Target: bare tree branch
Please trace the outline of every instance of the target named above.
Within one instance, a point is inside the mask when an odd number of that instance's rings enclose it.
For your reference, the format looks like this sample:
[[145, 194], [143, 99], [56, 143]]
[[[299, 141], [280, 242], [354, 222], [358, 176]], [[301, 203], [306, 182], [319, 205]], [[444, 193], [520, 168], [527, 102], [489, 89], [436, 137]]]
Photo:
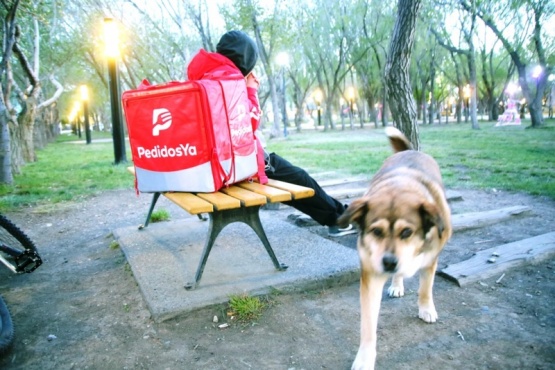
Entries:
[[52, 97], [47, 100], [44, 101], [37, 106], [38, 109], [41, 109], [50, 105], [56, 102], [59, 98], [63, 92], [64, 90], [63, 86], [53, 77], [55, 76], [50, 76], [50, 80], [54, 86], [56, 86], [57, 90], [56, 91], [52, 96]]

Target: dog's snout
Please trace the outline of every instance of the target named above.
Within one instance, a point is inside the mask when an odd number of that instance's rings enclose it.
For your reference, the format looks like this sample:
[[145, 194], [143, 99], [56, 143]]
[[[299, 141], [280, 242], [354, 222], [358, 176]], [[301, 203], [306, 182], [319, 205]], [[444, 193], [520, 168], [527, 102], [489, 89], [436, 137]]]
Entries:
[[395, 271], [397, 267], [398, 261], [397, 257], [395, 255], [387, 254], [382, 258], [382, 262], [384, 270], [384, 271], [389, 272], [393, 272]]

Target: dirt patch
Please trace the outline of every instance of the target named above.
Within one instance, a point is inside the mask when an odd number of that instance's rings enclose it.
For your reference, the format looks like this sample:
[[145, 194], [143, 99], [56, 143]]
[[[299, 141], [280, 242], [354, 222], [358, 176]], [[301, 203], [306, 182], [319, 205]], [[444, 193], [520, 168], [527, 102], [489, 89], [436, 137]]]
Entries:
[[[150, 202], [150, 196], [136, 197], [132, 190], [105, 193], [90, 199], [62, 207], [32, 208], [7, 215], [35, 240], [46, 263], [33, 273], [23, 276], [13, 276], [5, 269], [0, 270], [0, 290], [11, 309], [16, 329], [16, 340], [13, 349], [0, 360], [1, 369], [348, 369], [357, 351], [359, 336], [358, 283], [295, 294], [269, 296], [268, 308], [256, 323], [243, 324], [232, 322], [227, 329], [219, 329], [218, 325], [229, 320], [222, 305], [205, 308], [189, 315], [157, 324], [153, 322], [121, 250], [111, 247], [113, 229], [142, 223]], [[555, 258], [508, 270], [500, 282], [494, 277], [461, 288], [439, 276], [436, 280], [435, 301], [440, 318], [436, 324], [426, 324], [417, 318], [416, 295], [418, 281], [415, 277], [406, 282], [406, 297], [399, 299], [383, 298], [378, 334], [378, 368], [407, 369], [552, 369], [555, 362], [555, 283]], [[440, 257], [440, 267], [467, 259], [477, 251], [555, 230], [555, 202], [546, 198], [496, 191], [459, 190], [464, 199], [452, 203], [453, 213], [471, 212], [524, 204], [532, 208], [531, 214], [489, 227], [456, 233]], [[169, 210], [174, 220], [187, 216], [162, 198], [159, 205]], [[355, 248], [356, 237], [351, 236], [340, 239], [347, 248]], [[290, 208], [283, 208], [274, 214], [285, 219], [292, 212]], [[325, 237], [325, 228], [309, 227], [312, 231]], [[215, 314], [221, 319], [218, 324], [212, 322]]]

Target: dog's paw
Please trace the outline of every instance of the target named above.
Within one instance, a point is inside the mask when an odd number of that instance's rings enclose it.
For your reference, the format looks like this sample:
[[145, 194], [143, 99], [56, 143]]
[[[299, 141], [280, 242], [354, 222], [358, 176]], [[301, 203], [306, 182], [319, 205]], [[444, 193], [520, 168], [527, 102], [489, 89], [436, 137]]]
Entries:
[[388, 289], [388, 293], [389, 297], [392, 297], [399, 298], [404, 296], [404, 287], [402, 286], [397, 286], [391, 285]]
[[438, 316], [437, 312], [434, 307], [423, 307], [419, 308], [419, 318], [428, 323], [433, 323], [437, 321], [438, 317]]
[[360, 348], [355, 359], [352, 365], [351, 370], [374, 370], [375, 362], [375, 352], [362, 350]]

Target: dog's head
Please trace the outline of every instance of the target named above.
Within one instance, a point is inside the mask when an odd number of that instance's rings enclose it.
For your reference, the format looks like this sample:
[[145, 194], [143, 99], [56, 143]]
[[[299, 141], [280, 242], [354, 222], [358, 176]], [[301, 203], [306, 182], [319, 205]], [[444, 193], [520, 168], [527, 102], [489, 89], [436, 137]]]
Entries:
[[407, 276], [411, 276], [425, 264], [429, 264], [437, 255], [443, 246], [442, 235], [444, 231], [444, 222], [437, 206], [423, 198], [418, 194], [406, 192], [382, 191], [357, 199], [352, 202], [338, 221], [339, 225], [343, 226], [349, 223], [356, 223], [359, 227], [360, 232], [358, 240], [358, 246], [363, 268], [369, 268], [375, 273], [397, 273]]

